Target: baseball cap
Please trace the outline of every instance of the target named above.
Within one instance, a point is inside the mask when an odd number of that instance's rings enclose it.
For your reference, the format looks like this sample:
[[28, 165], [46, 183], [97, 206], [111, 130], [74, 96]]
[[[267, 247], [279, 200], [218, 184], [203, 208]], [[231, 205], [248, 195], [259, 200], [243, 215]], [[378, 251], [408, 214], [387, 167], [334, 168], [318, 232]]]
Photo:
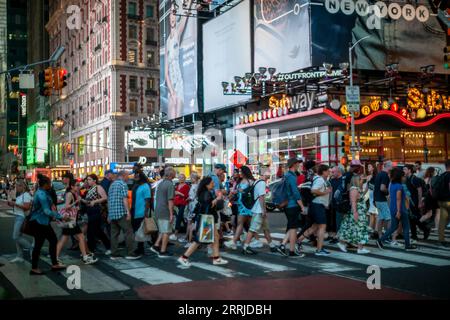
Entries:
[[217, 169], [221, 169], [225, 171], [226, 171], [226, 166], [224, 164], [218, 163], [220, 164], [215, 164], [214, 168]]
[[290, 158], [287, 163], [287, 167], [289, 168], [293, 166], [294, 164], [302, 162], [299, 159], [295, 158]]

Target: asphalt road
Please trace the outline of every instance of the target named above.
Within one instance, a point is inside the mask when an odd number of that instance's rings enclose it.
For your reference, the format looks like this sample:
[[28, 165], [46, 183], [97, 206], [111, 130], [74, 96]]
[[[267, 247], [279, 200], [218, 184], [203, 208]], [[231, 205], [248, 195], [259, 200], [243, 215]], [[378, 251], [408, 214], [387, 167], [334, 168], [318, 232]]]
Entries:
[[[15, 246], [11, 238], [12, 228], [14, 219], [5, 207], [0, 206], [0, 262], [5, 264], [0, 270], [0, 299], [186, 299], [398, 299], [427, 299], [431, 298], [446, 299], [450, 298], [450, 289], [447, 283], [450, 276], [450, 250], [438, 247], [436, 234], [432, 234], [430, 241], [419, 243], [419, 250], [410, 253], [400, 249], [378, 250], [372, 242], [369, 246], [370, 254], [361, 256], [351, 251], [342, 254], [335, 245], [326, 245], [332, 253], [329, 257], [318, 257], [313, 254], [314, 248], [305, 245], [306, 258], [285, 258], [276, 253], [271, 253], [267, 246], [260, 248], [256, 256], [244, 256], [240, 251], [224, 250], [222, 256], [231, 262], [224, 266], [213, 266], [205, 248], [195, 253], [191, 259], [193, 266], [188, 269], [181, 268], [175, 260], [186, 250], [178, 243], [170, 247], [174, 257], [163, 259], [157, 257], [147, 249], [146, 255], [140, 260], [130, 261], [123, 259], [114, 262], [100, 253], [98, 264], [87, 266], [80, 264], [79, 253], [66, 251], [62, 258], [67, 265], [80, 265], [81, 289], [69, 289], [67, 278], [71, 275], [65, 272], [56, 273], [49, 271], [42, 277], [29, 277], [30, 262], [28, 256], [26, 263], [9, 263], [14, 256]], [[268, 214], [273, 237], [279, 241], [285, 228], [285, 216], [278, 212]], [[370, 265], [380, 266], [380, 289], [369, 290], [366, 283], [370, 275], [367, 270]], [[49, 259], [44, 253], [39, 264], [43, 270], [50, 270]], [[48, 252], [44, 246], [43, 253]]]

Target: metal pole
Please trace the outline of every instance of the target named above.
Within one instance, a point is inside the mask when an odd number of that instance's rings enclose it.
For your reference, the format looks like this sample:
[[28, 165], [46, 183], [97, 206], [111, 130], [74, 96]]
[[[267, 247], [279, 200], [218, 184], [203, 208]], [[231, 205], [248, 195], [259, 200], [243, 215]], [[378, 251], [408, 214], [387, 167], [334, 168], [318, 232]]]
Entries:
[[[354, 111], [350, 112], [351, 116], [351, 145], [352, 149], [351, 150], [352, 160], [355, 159], [355, 153], [354, 149], [355, 143], [355, 126], [354, 121], [355, 117], [354, 116]], [[349, 58], [350, 78], [350, 87], [353, 87], [353, 77], [352, 58], [352, 47], [350, 42], [349, 51]]]

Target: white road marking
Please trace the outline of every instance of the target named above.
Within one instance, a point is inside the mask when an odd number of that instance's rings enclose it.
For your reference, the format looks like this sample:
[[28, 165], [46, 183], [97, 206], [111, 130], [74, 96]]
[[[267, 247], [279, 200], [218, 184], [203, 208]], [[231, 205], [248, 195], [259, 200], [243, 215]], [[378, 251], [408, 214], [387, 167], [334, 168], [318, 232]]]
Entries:
[[378, 250], [371, 253], [384, 257], [391, 258], [408, 261], [416, 263], [431, 265], [436, 266], [450, 266], [450, 259], [443, 259], [435, 258], [428, 256], [413, 254], [414, 251], [406, 252], [395, 251], [387, 250]]
[[170, 283], [179, 283], [190, 282], [191, 280], [187, 278], [167, 272], [166, 271], [151, 267], [147, 267], [145, 268], [141, 268], [126, 270], [121, 270], [121, 272], [127, 275], [145, 282], [151, 285], [156, 285]]
[[248, 276], [247, 274], [236, 271], [219, 266], [211, 264], [198, 262], [191, 262], [191, 266], [198, 268], [214, 273], [216, 273], [228, 278], [232, 278], [238, 276]]
[[222, 257], [238, 261], [240, 262], [249, 264], [254, 265], [264, 270], [264, 272], [279, 272], [295, 270], [295, 269], [287, 266], [271, 263], [264, 261], [248, 257], [249, 256], [240, 256], [233, 254], [222, 252], [221, 253]]

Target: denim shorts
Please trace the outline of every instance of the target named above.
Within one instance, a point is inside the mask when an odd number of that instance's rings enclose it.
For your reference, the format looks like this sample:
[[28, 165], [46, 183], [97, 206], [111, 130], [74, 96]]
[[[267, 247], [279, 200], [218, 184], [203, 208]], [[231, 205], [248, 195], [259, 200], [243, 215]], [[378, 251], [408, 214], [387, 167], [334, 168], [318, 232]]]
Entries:
[[172, 227], [173, 227], [169, 220], [165, 219], [156, 219], [158, 228], [158, 232], [162, 234], [172, 233], [173, 229]]
[[377, 202], [379, 201], [375, 202], [378, 212], [378, 221], [383, 220], [390, 221], [391, 219], [391, 215], [389, 207], [387, 202]]
[[313, 223], [318, 224], [325, 224], [326, 226], [327, 222], [326, 209], [324, 205], [315, 203], [314, 202], [310, 205], [308, 213]]

